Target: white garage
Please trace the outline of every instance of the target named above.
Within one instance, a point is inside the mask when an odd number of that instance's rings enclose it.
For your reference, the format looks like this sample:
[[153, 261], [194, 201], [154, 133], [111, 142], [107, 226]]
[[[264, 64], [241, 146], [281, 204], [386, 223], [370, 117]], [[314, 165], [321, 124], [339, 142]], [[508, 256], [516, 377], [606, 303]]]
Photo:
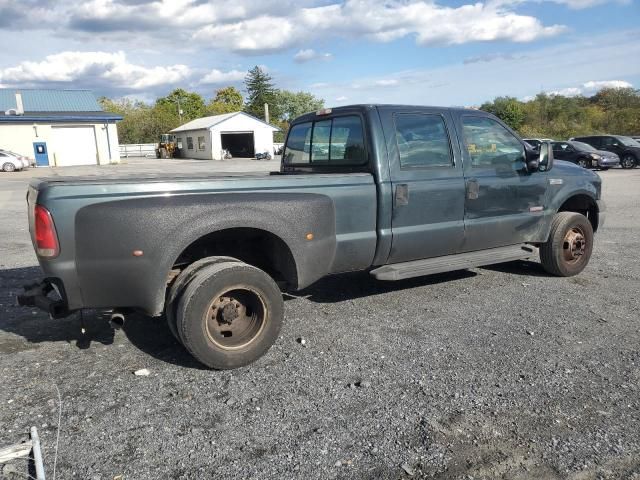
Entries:
[[253, 116], [243, 112], [235, 112], [226, 114], [200, 118], [187, 123], [171, 131], [176, 137], [180, 156], [186, 158], [209, 159], [219, 160], [223, 158], [223, 151], [228, 150], [234, 158], [253, 158], [256, 153], [268, 152], [273, 154], [273, 133], [280, 130], [279, 129]]
[[6, 149], [34, 159], [39, 166], [101, 165], [119, 162], [120, 158], [117, 128], [116, 122], [123, 118], [119, 115], [103, 111], [92, 92], [87, 90], [65, 90], [19, 89], [0, 88], [0, 149]]

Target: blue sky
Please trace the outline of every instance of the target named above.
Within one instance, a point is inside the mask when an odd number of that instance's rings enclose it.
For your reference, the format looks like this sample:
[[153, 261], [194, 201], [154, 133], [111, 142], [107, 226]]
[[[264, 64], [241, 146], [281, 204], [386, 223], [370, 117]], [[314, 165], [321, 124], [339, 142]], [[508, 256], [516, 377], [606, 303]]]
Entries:
[[451, 105], [476, 105], [502, 94], [526, 98], [541, 92], [590, 95], [605, 86], [640, 86], [640, 0], [489, 0], [474, 3], [469, 0], [441, 1], [415, 0], [259, 0], [89, 0], [82, 3], [72, 0], [0, 0], [0, 85], [4, 87], [91, 88], [96, 94], [117, 97], [127, 96], [150, 101], [178, 86], [212, 96], [217, 88], [232, 84], [241, 88], [245, 72], [254, 65], [264, 66], [280, 88], [310, 91], [330, 105], [370, 102]]

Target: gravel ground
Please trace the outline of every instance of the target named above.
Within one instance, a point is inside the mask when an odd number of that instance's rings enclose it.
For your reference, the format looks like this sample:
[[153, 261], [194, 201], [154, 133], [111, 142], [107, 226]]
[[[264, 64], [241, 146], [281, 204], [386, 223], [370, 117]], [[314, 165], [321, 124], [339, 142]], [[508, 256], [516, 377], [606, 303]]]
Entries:
[[[0, 447], [18, 442], [34, 424], [40, 431], [49, 478], [53, 471], [58, 412], [56, 385], [63, 396], [57, 464], [57, 477], [86, 479], [305, 478], [566, 479], [640, 479], [640, 326], [638, 321], [640, 281], [640, 170], [602, 172], [608, 212], [606, 228], [598, 233], [590, 267], [572, 279], [549, 278], [536, 262], [520, 262], [392, 283], [377, 282], [362, 272], [328, 278], [287, 301], [285, 325], [275, 346], [257, 363], [235, 371], [219, 372], [202, 369], [173, 339], [162, 319], [130, 316], [123, 330], [113, 330], [95, 314], [84, 315], [88, 333], [82, 336], [78, 317], [53, 322], [40, 312], [13, 305], [22, 284], [40, 275], [27, 233], [24, 193], [30, 172], [0, 176]], [[163, 170], [211, 168], [211, 163], [176, 161]], [[24, 462], [15, 462], [4, 469], [5, 478], [24, 478]], [[133, 173], [159, 168], [153, 160], [120, 167]], [[239, 169], [239, 164], [219, 162], [216, 168]], [[150, 376], [135, 376], [133, 371], [148, 368]], [[242, 169], [257, 165], [247, 160]]]

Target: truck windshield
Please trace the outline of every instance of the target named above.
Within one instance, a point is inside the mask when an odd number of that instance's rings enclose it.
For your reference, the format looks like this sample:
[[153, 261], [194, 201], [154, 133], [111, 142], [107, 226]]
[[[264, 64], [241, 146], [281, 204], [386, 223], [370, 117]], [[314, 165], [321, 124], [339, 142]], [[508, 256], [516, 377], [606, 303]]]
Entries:
[[359, 116], [351, 115], [302, 123], [292, 126], [287, 139], [283, 156], [284, 165], [299, 165], [312, 166], [317, 165], [342, 166], [356, 166], [363, 165], [366, 160], [362, 122]]

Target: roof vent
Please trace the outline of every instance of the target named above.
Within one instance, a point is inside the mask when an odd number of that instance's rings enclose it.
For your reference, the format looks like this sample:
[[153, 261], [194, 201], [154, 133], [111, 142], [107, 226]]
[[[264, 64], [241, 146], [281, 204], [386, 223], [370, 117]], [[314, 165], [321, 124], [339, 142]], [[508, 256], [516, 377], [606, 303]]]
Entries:
[[18, 111], [15, 109], [10, 109], [6, 111], [5, 110], [5, 115], [12, 116], [18, 115]]
[[15, 94], [16, 106], [16, 111], [15, 115], [22, 115], [24, 114], [24, 110], [22, 96], [20, 92], [16, 92]]

